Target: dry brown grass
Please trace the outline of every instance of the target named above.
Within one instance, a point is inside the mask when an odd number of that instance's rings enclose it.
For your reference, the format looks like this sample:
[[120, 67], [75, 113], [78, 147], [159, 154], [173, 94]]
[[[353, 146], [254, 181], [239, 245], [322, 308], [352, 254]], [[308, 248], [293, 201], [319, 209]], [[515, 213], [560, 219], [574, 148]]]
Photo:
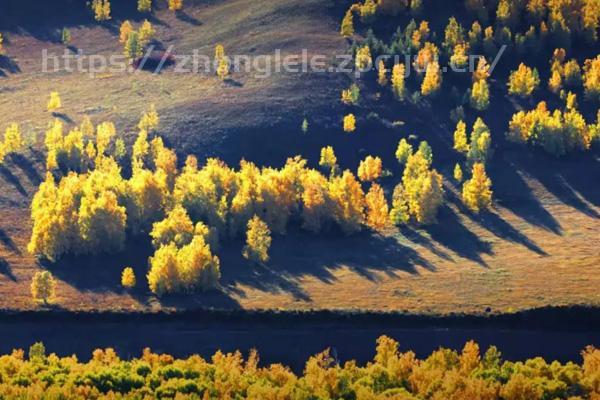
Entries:
[[[74, 260], [77, 268], [55, 270], [59, 283], [56, 304], [68, 310], [150, 310], [206, 306], [257, 309], [359, 309], [437, 313], [461, 312], [478, 313], [489, 307], [494, 313], [549, 305], [600, 304], [600, 258], [598, 190], [598, 161], [588, 156], [585, 162], [534, 164], [547, 162], [548, 157], [539, 156], [528, 166], [537, 173], [522, 177], [522, 185], [514, 186], [515, 177], [500, 167], [493, 171], [499, 200], [492, 215], [478, 217], [467, 214], [455, 199], [455, 189], [449, 186], [450, 207], [441, 214], [439, 226], [428, 229], [393, 231], [383, 237], [364, 235], [347, 238], [331, 235], [314, 238], [298, 231], [274, 239], [272, 259], [268, 268], [250, 268], [240, 256], [241, 243], [228, 244], [221, 253], [224, 288], [218, 293], [157, 300], [145, 290], [143, 257], [135, 267], [140, 288], [131, 295], [119, 287], [120, 266], [101, 259]], [[12, 34], [8, 51], [22, 71], [0, 79], [0, 129], [12, 121], [20, 121], [24, 130], [39, 140], [50, 117], [45, 111], [46, 97], [51, 90], [60, 91], [65, 108], [62, 112], [78, 123], [85, 114], [97, 121], [114, 120], [126, 135], [133, 131], [137, 118], [150, 103], [155, 103], [161, 115], [165, 134], [181, 153], [192, 147], [209, 154], [224, 143], [219, 136], [245, 126], [265, 126], [276, 122], [278, 112], [300, 116], [304, 109], [317, 108], [338, 97], [340, 82], [310, 76], [285, 77], [278, 75], [264, 81], [245, 74], [234, 77], [243, 84], [239, 87], [219, 83], [215, 78], [173, 74], [108, 75], [92, 78], [75, 74], [41, 75], [39, 55], [44, 46], [61, 52], [61, 47], [28, 36]], [[187, 9], [188, 14], [202, 23], [192, 25], [167, 12], [159, 12], [158, 35], [166, 45], [174, 44], [179, 52], [195, 48], [210, 49], [217, 42], [223, 42], [230, 53], [269, 52], [279, 45], [292, 54], [303, 47], [330, 54], [345, 46], [336, 34], [337, 21], [324, 19], [322, 24], [314, 24], [314, 16], [293, 11], [299, 0], [262, 1], [234, 0]], [[25, 251], [31, 227], [28, 206], [44, 168], [41, 154], [28, 150], [21, 160], [8, 160], [0, 170], [0, 309], [23, 310], [36, 308], [29, 294], [30, 277], [42, 266]], [[120, 50], [113, 32], [93, 25], [72, 29], [74, 44], [91, 53], [109, 54]], [[507, 165], [528, 154], [528, 150], [497, 155]], [[244, 148], [236, 148], [232, 154], [245, 155]], [[564, 175], [571, 180], [556, 187]], [[542, 173], [545, 168], [561, 173]]]

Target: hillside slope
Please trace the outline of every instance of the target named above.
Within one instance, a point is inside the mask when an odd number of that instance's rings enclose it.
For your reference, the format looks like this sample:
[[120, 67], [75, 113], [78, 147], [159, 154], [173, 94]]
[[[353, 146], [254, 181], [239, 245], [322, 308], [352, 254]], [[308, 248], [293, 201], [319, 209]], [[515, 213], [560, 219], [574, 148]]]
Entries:
[[[406, 310], [416, 312], [493, 312], [553, 305], [600, 304], [599, 243], [600, 220], [599, 157], [597, 150], [560, 159], [503, 142], [506, 118], [518, 107], [505, 98], [498, 83], [494, 97], [502, 105], [485, 113], [496, 147], [489, 171], [494, 182], [495, 208], [489, 215], [474, 216], [465, 209], [451, 177], [456, 156], [451, 151], [452, 131], [444, 104], [423, 108], [396, 105], [384, 108], [375, 122], [360, 114], [358, 134], [341, 134], [339, 93], [350, 81], [344, 74], [295, 74], [277, 73], [265, 79], [246, 72], [234, 73], [230, 82], [221, 83], [216, 77], [176, 73], [171, 67], [156, 75], [150, 73], [89, 75], [73, 73], [42, 74], [41, 49], [62, 55], [63, 46], [56, 42], [57, 31], [68, 25], [73, 35], [73, 45], [88, 54], [119, 54], [118, 29], [120, 19], [140, 16], [126, 6], [114, 9], [115, 20], [103, 26], [96, 23], [82, 10], [38, 21], [34, 16], [5, 13], [0, 18], [0, 30], [7, 33], [7, 54], [0, 79], [0, 129], [17, 120], [33, 144], [22, 157], [10, 157], [0, 169], [0, 309], [34, 309], [29, 292], [31, 276], [42, 267], [50, 268], [59, 280], [57, 304], [67, 309], [80, 310], [188, 308], [203, 307], [245, 308]], [[123, 136], [131, 143], [140, 114], [154, 102], [161, 117], [161, 133], [182, 157], [191, 152], [201, 156], [218, 156], [235, 165], [242, 157], [263, 164], [281, 165], [288, 156], [300, 153], [316, 166], [320, 147], [333, 144], [342, 166], [354, 169], [366, 153], [380, 155], [393, 175], [383, 182], [390, 189], [401, 174], [393, 153], [400, 138], [413, 134], [432, 143], [435, 167], [445, 176], [448, 205], [441, 210], [438, 224], [426, 229], [403, 228], [384, 235], [363, 234], [348, 238], [330, 234], [315, 237], [293, 230], [285, 237], [275, 237], [270, 266], [251, 268], [241, 256], [242, 242], [227, 243], [220, 252], [222, 271], [221, 290], [205, 294], [168, 297], [159, 301], [148, 292], [145, 280], [147, 243], [130, 243], [127, 251], [115, 256], [66, 260], [56, 265], [42, 265], [25, 251], [30, 232], [29, 204], [44, 171], [43, 133], [51, 115], [44, 110], [50, 90], [60, 92], [63, 102], [62, 118], [68, 126], [78, 124], [86, 114], [95, 122], [114, 120]], [[208, 2], [190, 2], [182, 15], [159, 9], [151, 18], [163, 47], [173, 46], [175, 54], [186, 54], [196, 49], [210, 55], [216, 42], [224, 44], [228, 54], [257, 55], [272, 54], [279, 48], [283, 54], [322, 54], [329, 60], [347, 51], [347, 44], [337, 33], [343, 9], [328, 1], [276, 0], [265, 2], [229, 0]], [[132, 265], [141, 283], [133, 293], [124, 292], [118, 282], [124, 265]], [[304, 135], [299, 126], [305, 115], [310, 121], [310, 130]], [[376, 102], [376, 95], [364, 102]]]

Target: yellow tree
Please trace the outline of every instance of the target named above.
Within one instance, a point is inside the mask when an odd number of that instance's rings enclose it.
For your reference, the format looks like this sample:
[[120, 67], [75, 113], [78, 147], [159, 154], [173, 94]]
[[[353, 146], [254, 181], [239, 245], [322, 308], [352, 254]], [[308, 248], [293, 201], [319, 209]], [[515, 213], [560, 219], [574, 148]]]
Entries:
[[145, 48], [148, 44], [154, 37], [156, 34], [156, 30], [148, 20], [144, 20], [138, 32], [138, 37], [139, 43], [141, 48]]
[[21, 151], [24, 145], [24, 144], [20, 130], [19, 125], [15, 123], [11, 123], [7, 128], [5, 132], [3, 144], [3, 150], [5, 155], [11, 153], [17, 153]]
[[138, 0], [138, 5], [137, 7], [138, 11], [143, 12], [151, 12], [152, 4], [152, 0]]
[[561, 73], [559, 71], [555, 70], [551, 72], [551, 77], [549, 78], [548, 85], [548, 89], [554, 93], [559, 93], [563, 85]]
[[365, 196], [361, 186], [354, 176], [350, 171], [346, 170], [341, 176], [337, 176], [330, 180], [329, 187], [329, 194], [331, 201], [332, 213], [335, 220], [341, 228], [344, 233], [349, 234], [359, 231], [364, 221]]
[[344, 132], [350, 133], [355, 131], [356, 129], [356, 119], [354, 115], [355, 114], [349, 114], [344, 117], [343, 122], [343, 128]]
[[195, 235], [191, 243], [183, 247], [178, 251], [177, 258], [177, 266], [181, 284], [186, 291], [205, 290], [216, 287], [220, 278], [220, 261], [218, 257], [213, 255], [210, 247], [203, 235]]
[[135, 234], [142, 232], [147, 232], [150, 227], [157, 221], [164, 217], [164, 210], [169, 201], [169, 191], [165, 181], [157, 174], [142, 168], [134, 168], [131, 178], [127, 182], [126, 204], [128, 220], [128, 228]]
[[379, 184], [373, 183], [369, 191], [365, 196], [366, 210], [366, 224], [375, 231], [382, 231], [388, 226], [389, 218], [389, 207], [382, 188]]
[[484, 164], [480, 163], [475, 163], [473, 166], [471, 179], [465, 182], [463, 186], [463, 194], [462, 192], [463, 201], [468, 208], [474, 212], [478, 213], [481, 211], [490, 207], [492, 202], [492, 198], [491, 181], [486, 174]]
[[462, 169], [458, 163], [456, 163], [454, 168], [453, 175], [454, 179], [458, 182], [462, 182], [463, 178], [463, 174]]
[[409, 156], [413, 154], [413, 149], [412, 145], [408, 143], [408, 141], [404, 138], [402, 139], [401, 139], [398, 145], [395, 155], [397, 159], [400, 164], [406, 164], [407, 161]]
[[79, 228], [84, 249], [91, 254], [106, 252], [119, 251], [123, 249], [125, 241], [126, 218], [127, 219], [125, 207], [119, 205], [117, 196], [113, 191], [107, 190], [98, 193], [94, 193], [90, 190], [85, 190], [81, 202], [79, 213]]
[[487, 81], [482, 79], [474, 82], [473, 83], [470, 96], [470, 105], [475, 109], [481, 111], [486, 110], [489, 106], [490, 98], [489, 87]]
[[168, 0], [168, 4], [169, 10], [174, 11], [180, 11], [183, 7], [183, 0]]
[[509, 94], [516, 95], [522, 97], [530, 97], [539, 85], [540, 81], [537, 69], [528, 67], [523, 63], [521, 63], [516, 71], [513, 71], [510, 76], [508, 84], [509, 90]]
[[342, 21], [341, 28], [341, 35], [345, 37], [351, 37], [354, 33], [353, 14], [351, 10], [348, 10], [345, 15]]
[[318, 234], [321, 229], [323, 224], [330, 214], [328, 208], [328, 181], [322, 174], [314, 170], [306, 170], [302, 176], [302, 195], [301, 199], [302, 205], [302, 228]]
[[147, 275], [150, 290], [159, 297], [165, 294], [179, 290], [181, 284], [177, 262], [178, 249], [174, 243], [170, 243], [161, 247], [156, 250], [154, 254], [149, 260], [149, 271]]
[[368, 182], [376, 180], [380, 178], [383, 172], [382, 167], [382, 162], [381, 158], [377, 157], [367, 156], [364, 160], [360, 162], [358, 170], [358, 176], [360, 180], [364, 182]]
[[143, 114], [138, 125], [139, 130], [149, 132], [155, 131], [158, 127], [160, 123], [160, 119], [154, 104], [151, 104], [149, 110]]
[[246, 237], [246, 244], [243, 250], [243, 257], [251, 261], [260, 264], [266, 263], [269, 259], [269, 251], [272, 241], [271, 236], [271, 232], [267, 224], [261, 220], [258, 216], [255, 215], [248, 223]]
[[579, 65], [575, 59], [573, 59], [564, 64], [563, 70], [564, 74], [565, 84], [570, 87], [576, 87], [580, 85], [582, 81], [581, 69]]
[[467, 65], [469, 60], [468, 51], [468, 44], [464, 43], [460, 43], [455, 45], [452, 55], [450, 59], [451, 65], [455, 68], [464, 69]]
[[369, 23], [373, 21], [377, 10], [377, 3], [373, 0], [364, 0], [364, 4], [359, 4], [359, 12], [361, 19], [364, 23]]
[[490, 74], [489, 71], [490, 66], [488, 64], [485, 58], [486, 57], [481, 57], [478, 59], [478, 63], [476, 68], [473, 72], [473, 82], [475, 82], [488, 79]]
[[55, 112], [59, 110], [62, 106], [60, 96], [58, 92], [51, 92], [49, 101], [47, 105], [47, 110], [50, 112]]
[[52, 275], [49, 271], [43, 271], [39, 272], [36, 272], [32, 279], [31, 286], [31, 292], [32, 296], [35, 301], [43, 301], [46, 305], [54, 297], [55, 293], [56, 283]]
[[438, 208], [443, 202], [443, 196], [442, 179], [441, 175], [434, 170], [430, 170], [430, 162], [426, 156], [420, 150], [409, 157], [405, 167], [402, 180], [403, 196], [408, 206], [409, 214], [420, 224], [429, 224], [435, 222]]
[[589, 59], [585, 61], [584, 68], [584, 86], [585, 96], [590, 99], [598, 101], [600, 100], [600, 55], [593, 59]]
[[219, 63], [217, 69], [217, 75], [221, 80], [225, 80], [229, 74], [230, 70], [230, 68], [228, 60], [225, 56], [219, 60]]
[[404, 64], [395, 64], [392, 70], [392, 77], [391, 81], [392, 85], [392, 90], [396, 98], [403, 101], [405, 94], [405, 68]]
[[125, 44], [126, 44], [129, 38], [129, 36], [134, 30], [133, 26], [129, 20], [125, 20], [121, 25], [120, 28], [120, 32], [119, 39], [120, 43]]
[[113, 122], [103, 122], [97, 126], [96, 135], [96, 139], [97, 157], [101, 157], [105, 155], [106, 150], [110, 144], [112, 139], [116, 136], [116, 128]]
[[335, 154], [332, 146], [328, 146], [321, 149], [319, 165], [322, 167], [329, 169], [330, 173], [334, 169], [337, 163], [337, 158]]
[[225, 58], [225, 53], [224, 46], [221, 44], [217, 44], [215, 47], [215, 59], [216, 61], [220, 61], [224, 56]]
[[392, 200], [392, 208], [389, 216], [391, 222], [395, 225], [402, 225], [407, 224], [410, 220], [410, 211], [407, 198], [403, 185], [400, 182], [394, 189]]
[[456, 129], [454, 133], [454, 149], [459, 152], [463, 153], [467, 153], [469, 151], [469, 147], [467, 139], [466, 126], [465, 122], [461, 120], [457, 123]]
[[358, 71], [367, 71], [371, 68], [373, 64], [370, 49], [368, 45], [364, 45], [357, 50], [355, 58], [355, 66]]
[[4, 40], [4, 38], [2, 34], [0, 32], [0, 55], [4, 55], [5, 51], [3, 46]]
[[342, 92], [342, 102], [347, 105], [356, 104], [358, 103], [360, 96], [360, 90], [358, 86], [354, 82], [348, 89], [344, 89]]
[[110, 0], [92, 0], [91, 7], [95, 15], [95, 19], [98, 21], [106, 21], [111, 19], [111, 7]]
[[124, 288], [129, 289], [135, 287], [136, 283], [136, 279], [134, 271], [131, 267], [127, 267], [123, 269], [121, 277], [121, 284]]
[[442, 83], [442, 76], [440, 67], [439, 62], [435, 61], [428, 64], [427, 65], [425, 76], [421, 86], [421, 92], [423, 96], [430, 96], [436, 94], [440, 90]]
[[388, 82], [387, 74], [387, 70], [385, 66], [384, 60], [380, 60], [378, 66], [378, 84], [381, 86], [386, 86]]
[[470, 164], [477, 162], [486, 163], [488, 158], [491, 144], [491, 134], [489, 128], [481, 118], [477, 118], [473, 126], [473, 129], [471, 133], [469, 148], [467, 154], [467, 159]]
[[143, 52], [143, 47], [139, 38], [139, 32], [133, 31], [128, 34], [128, 37], [125, 43], [124, 50], [124, 55], [130, 60], [135, 59], [142, 56]]

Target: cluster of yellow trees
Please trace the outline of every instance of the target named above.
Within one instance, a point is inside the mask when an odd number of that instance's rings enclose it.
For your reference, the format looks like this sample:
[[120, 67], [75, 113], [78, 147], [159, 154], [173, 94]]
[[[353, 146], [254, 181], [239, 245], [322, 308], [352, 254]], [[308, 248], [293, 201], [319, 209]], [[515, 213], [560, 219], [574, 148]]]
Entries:
[[499, 0], [496, 9], [489, 6], [487, 2], [479, 0], [465, 0], [466, 8], [477, 14], [481, 21], [486, 22], [494, 16], [497, 25], [510, 28], [515, 27], [524, 22], [533, 21], [538, 24], [541, 32], [549, 32], [556, 36], [556, 40], [559, 40], [570, 43], [572, 33], [592, 41], [597, 41], [600, 17], [600, 6], [596, 0], [586, 0], [568, 1], [562, 0], [550, 1], [528, 0], [524, 1], [518, 0]]
[[[92, 10], [97, 21], [106, 21], [111, 19], [111, 0], [93, 0], [88, 3]], [[148, 13], [152, 11], [152, 0], [137, 0], [137, 9], [141, 12]], [[166, 0], [169, 10], [174, 11], [179, 11], [183, 9], [183, 0]]]
[[94, 13], [95, 19], [98, 21], [106, 21], [111, 19], [111, 5], [110, 0], [93, 0], [89, 3], [91, 8]]
[[[474, 124], [469, 138], [467, 138], [467, 126], [462, 120], [458, 122], [454, 135], [454, 148], [457, 152], [465, 154], [466, 158], [467, 164], [471, 169], [471, 178], [463, 183], [462, 197], [464, 204], [472, 211], [477, 213], [490, 207], [492, 203], [492, 192], [491, 188], [492, 184], [485, 171], [485, 165], [490, 156], [491, 150], [491, 134], [489, 129], [481, 118], [477, 118]], [[459, 183], [463, 181], [464, 175], [460, 164], [456, 164], [454, 170], [454, 178]]]
[[[495, 6], [479, 0], [465, 0], [466, 8], [478, 14], [479, 20], [474, 21], [468, 32], [453, 16], [449, 19], [440, 48], [435, 44], [427, 21], [422, 21], [418, 26], [413, 19], [403, 34], [400, 30], [387, 48], [381, 41], [373, 40], [373, 36], [367, 38], [367, 43], [360, 46], [356, 53], [356, 68], [362, 70], [373, 63], [371, 57], [383, 54], [417, 55], [413, 65], [420, 80], [420, 95], [431, 96], [439, 92], [443, 81], [442, 71], [438, 59], [448, 60], [453, 67], [464, 68], [468, 66], [470, 54], [480, 54], [481, 49], [489, 56], [495, 56], [501, 44], [513, 46], [520, 55], [539, 51], [543, 40], [567, 47], [571, 44], [571, 32], [596, 43], [600, 17], [600, 6], [596, 0], [558, 1], [518, 0], [503, 0], [498, 2], [496, 12], [489, 13]], [[576, 86], [583, 82], [586, 96], [591, 99], [600, 99], [600, 60], [591, 59], [584, 63], [585, 78], [576, 60], [571, 60], [564, 65], [554, 59], [549, 88], [557, 93], [564, 81], [568, 81], [567, 86]], [[371, 24], [377, 15], [393, 15], [412, 7], [412, 2], [400, 0], [366, 0], [350, 7], [342, 22], [341, 34], [347, 37], [354, 35], [354, 15], [360, 15], [362, 23]], [[510, 94], [528, 98], [540, 84], [537, 70], [522, 64], [510, 76], [508, 84]], [[470, 93], [470, 103], [473, 108], [480, 111], [487, 109], [490, 101], [489, 85], [487, 81], [487, 64], [484, 59], [473, 77], [473, 83]], [[404, 100], [404, 66], [396, 65], [387, 70], [384, 60], [377, 67], [379, 85], [384, 86], [390, 81], [386, 75], [392, 70], [392, 89], [397, 98]], [[522, 26], [522, 15], [528, 15], [527, 21], [534, 23], [523, 33], [511, 31]], [[494, 14], [496, 24], [490, 24], [490, 18]], [[369, 48], [369, 44], [374, 45], [377, 49]], [[484, 28], [481, 23], [490, 25]]]
[[401, 164], [405, 164], [401, 183], [396, 186], [393, 193], [392, 206], [390, 214], [391, 221], [396, 225], [405, 224], [412, 220], [420, 224], [430, 224], [435, 222], [438, 209], [443, 203], [443, 186], [442, 177], [436, 170], [431, 168], [432, 154], [429, 145], [425, 142], [421, 142], [418, 150], [414, 153], [412, 146], [403, 138], [399, 144], [396, 153], [396, 157]]
[[3, 163], [6, 156], [13, 153], [17, 153], [21, 152], [24, 146], [24, 142], [21, 133], [20, 129], [18, 124], [12, 123], [6, 128], [3, 139], [0, 143], [0, 165]]
[[183, 168], [178, 170], [176, 153], [165, 146], [160, 137], [150, 138], [160, 122], [156, 109], [152, 106], [139, 122], [140, 132], [131, 150], [131, 176], [125, 177], [122, 169], [127, 151], [122, 140], [116, 138], [116, 128], [110, 121], [94, 126], [88, 118], [65, 134], [63, 123], [57, 119], [50, 124], [45, 136], [48, 172], [32, 201], [33, 230], [28, 250], [54, 261], [66, 254], [95, 254], [123, 250], [127, 235], [149, 234], [155, 248], [148, 275], [151, 290], [157, 294], [205, 289], [215, 285], [219, 278], [219, 259], [214, 255], [220, 239], [246, 235], [247, 240], [243, 255], [255, 263], [267, 262], [272, 233], [284, 234], [291, 218], [300, 220], [303, 228], [316, 233], [335, 224], [346, 234], [357, 232], [364, 226], [381, 231], [393, 223], [432, 223], [443, 200], [442, 176], [431, 168], [432, 153], [425, 141], [413, 155], [412, 149], [403, 156], [406, 165], [401, 184], [395, 189], [391, 213], [383, 188], [376, 182], [385, 174], [380, 157], [367, 156], [360, 164], [356, 176], [348, 170], [340, 171], [333, 148], [323, 148], [320, 165], [328, 171], [328, 176], [307, 166], [307, 162], [300, 157], [290, 158], [282, 169], [258, 166], [243, 160], [237, 172], [218, 159], [208, 159], [202, 168], [194, 156], [188, 157]]
[[259, 356], [256, 351], [251, 351], [246, 360], [239, 351], [231, 353], [216, 352], [208, 361], [195, 354], [186, 359], [177, 359], [167, 354], [156, 354], [145, 348], [141, 357], [130, 360], [122, 360], [113, 349], [95, 349], [89, 362], [83, 363], [74, 356], [60, 358], [54, 354], [47, 354], [43, 343], [31, 345], [26, 358], [24, 350], [15, 350], [9, 355], [0, 356], [0, 398], [114, 399], [120, 398], [231, 399], [292, 399], [297, 400], [320, 399], [387, 399], [410, 400], [424, 399], [541, 400], [547, 399], [594, 400], [600, 396], [600, 351], [589, 345], [582, 353], [583, 360], [581, 364], [570, 362], [563, 364], [557, 361], [547, 362], [540, 357], [518, 362], [504, 361], [496, 347], [490, 347], [482, 354], [478, 345], [471, 341], [460, 352], [442, 347], [421, 360], [411, 351], [400, 352], [397, 341], [385, 336], [377, 338], [375, 357], [363, 366], [352, 360], [341, 365], [328, 350], [309, 358], [301, 375], [297, 375], [284, 365], [278, 364], [259, 366]]
[[148, 20], [144, 20], [139, 29], [136, 31], [130, 21], [126, 20], [121, 24], [119, 40], [124, 46], [124, 55], [130, 59], [134, 59], [142, 56], [145, 48], [156, 35], [156, 30]]
[[571, 93], [567, 98], [567, 107], [563, 110], [557, 109], [552, 112], [548, 110], [546, 102], [541, 101], [533, 111], [521, 111], [513, 115], [507, 135], [510, 140], [520, 143], [531, 143], [541, 147], [546, 151], [556, 156], [560, 156], [574, 150], [585, 150], [589, 148], [591, 143], [600, 139], [600, 112], [596, 124], [587, 124], [584, 118], [576, 109], [575, 95]]

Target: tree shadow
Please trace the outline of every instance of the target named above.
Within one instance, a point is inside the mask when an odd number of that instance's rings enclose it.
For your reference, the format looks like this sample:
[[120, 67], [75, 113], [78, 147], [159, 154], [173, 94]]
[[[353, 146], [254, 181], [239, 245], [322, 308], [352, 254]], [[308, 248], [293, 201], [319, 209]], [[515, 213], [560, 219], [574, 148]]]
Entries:
[[225, 78], [223, 82], [229, 86], [234, 87], [243, 87], [244, 85], [241, 81], [235, 80], [231, 78]]
[[497, 214], [492, 212], [483, 212], [480, 217], [481, 225], [498, 237], [524, 246], [530, 250], [540, 255], [546, 256], [549, 254], [541, 248], [534, 242], [511, 225]]
[[[597, 184], [600, 180], [599, 156], [596, 151], [590, 149], [589, 153], [575, 153], [558, 159], [546, 154], [539, 154], [535, 159], [531, 158], [520, 160], [523, 167], [551, 193], [565, 204], [593, 218], [600, 218], [598, 211], [590, 206], [587, 201], [596, 207], [600, 206], [600, 191]], [[543, 157], [543, 162], [539, 160]]]
[[448, 201], [453, 203], [460, 211], [474, 222], [478, 224], [499, 238], [523, 245], [524, 246], [540, 255], [549, 255], [535, 243], [494, 212], [488, 211], [483, 211], [478, 215], [471, 212], [468, 208], [464, 206], [463, 202], [452, 193], [448, 196]]
[[61, 120], [69, 124], [73, 124], [74, 122], [68, 115], [60, 112], [52, 112], [52, 116]]
[[21, 183], [18, 177], [13, 174], [6, 166], [2, 165], [0, 165], [0, 175], [18, 191], [22, 196], [27, 197], [28, 195], [27, 191], [25, 189]]
[[0, 257], [0, 274], [5, 276], [9, 279], [14, 282], [18, 282], [16, 277], [13, 273], [9, 263], [2, 257]]
[[482, 257], [482, 254], [493, 255], [493, 251], [490, 243], [482, 240], [462, 224], [456, 213], [450, 207], [446, 206], [440, 209], [438, 216], [439, 223], [426, 227], [432, 239], [464, 258], [471, 260], [485, 267], [489, 267]]
[[[498, 156], [494, 159], [490, 169], [490, 174], [494, 177], [493, 182], [494, 198], [497, 203], [506, 208], [519, 217], [531, 224], [548, 230], [558, 235], [562, 234], [562, 228], [558, 220], [547, 211], [537, 197], [532, 193], [531, 189], [525, 181], [522, 174], [531, 174], [531, 168], [524, 168], [517, 162], [512, 154], [505, 157]], [[519, 159], [531, 158], [531, 154], [519, 154]], [[539, 164], [533, 168], [540, 169]]]
[[396, 238], [363, 232], [349, 237], [333, 231], [316, 236], [297, 228], [291, 228], [285, 236], [275, 236], [271, 250], [271, 258], [266, 267], [255, 267], [241, 257], [242, 243], [227, 243], [220, 252], [223, 269], [222, 284], [229, 292], [243, 298], [245, 294], [238, 286], [246, 286], [270, 293], [290, 293], [296, 300], [311, 301], [301, 285], [300, 279], [307, 277], [314, 277], [327, 284], [332, 284], [337, 280], [333, 272], [338, 269], [345, 268], [372, 282], [377, 282], [381, 279], [376, 272], [382, 272], [395, 278], [402, 272], [419, 275], [418, 266], [434, 272], [436, 267], [418, 254], [416, 250], [401, 244]]
[[65, 256], [55, 263], [44, 259], [39, 261], [42, 266], [52, 272], [55, 276], [81, 291], [100, 292], [122, 292], [121, 279], [122, 270], [126, 267], [133, 267], [139, 285], [143, 287], [142, 283], [147, 272], [147, 257], [152, 254], [152, 248], [147, 238], [132, 238], [126, 242], [124, 250], [118, 253], [89, 256]]
[[21, 154], [17, 153], [11, 155], [13, 163], [19, 168], [20, 168], [30, 181], [32, 185], [37, 186], [42, 182], [42, 178], [32, 162], [27, 158]]
[[399, 228], [401, 233], [409, 240], [414, 243], [422, 246], [426, 248], [437, 256], [444, 259], [448, 261], [453, 261], [452, 256], [447, 252], [441, 249], [434, 243], [428, 238], [422, 234], [416, 229], [410, 226], [405, 225]]
[[18, 255], [22, 254], [21, 253], [20, 249], [18, 247], [11, 237], [8, 235], [4, 229], [0, 228], [0, 242], [7, 248], [12, 252]]
[[202, 22], [201, 21], [182, 10], [176, 12], [176, 18], [180, 20], [189, 24], [196, 26], [201, 26]]
[[5, 55], [0, 55], [0, 73], [4, 76], [6, 76], [8, 72], [9, 73], [14, 74], [22, 72], [18, 64], [9, 57]]

